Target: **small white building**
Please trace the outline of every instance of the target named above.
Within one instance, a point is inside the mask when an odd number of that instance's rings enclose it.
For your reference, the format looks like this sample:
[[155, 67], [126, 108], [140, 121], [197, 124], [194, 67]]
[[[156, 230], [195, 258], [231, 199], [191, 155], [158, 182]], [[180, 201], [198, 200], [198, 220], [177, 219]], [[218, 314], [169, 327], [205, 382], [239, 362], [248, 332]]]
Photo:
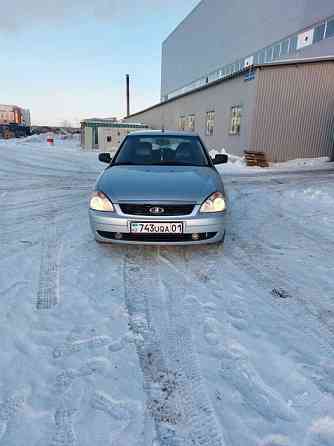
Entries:
[[87, 119], [81, 122], [81, 145], [84, 150], [95, 150], [108, 152], [112, 152], [116, 151], [124, 137], [133, 131], [148, 128], [148, 126], [143, 124], [127, 122], [119, 122], [113, 118], [109, 119], [94, 119]]

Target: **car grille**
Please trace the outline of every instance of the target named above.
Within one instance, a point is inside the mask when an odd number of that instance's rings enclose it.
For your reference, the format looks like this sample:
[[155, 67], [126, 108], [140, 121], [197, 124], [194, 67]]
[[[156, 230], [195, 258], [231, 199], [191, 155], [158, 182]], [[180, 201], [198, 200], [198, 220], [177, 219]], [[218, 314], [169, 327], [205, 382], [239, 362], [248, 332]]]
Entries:
[[[132, 215], [147, 216], [180, 216], [192, 214], [195, 204], [123, 204], [125, 203], [119, 205], [121, 209], [124, 214]], [[164, 210], [160, 213], [156, 213], [149, 211], [154, 208], [159, 208]]]
[[[122, 237], [120, 241], [148, 242], [154, 242], [158, 243], [169, 242], [195, 242], [192, 239], [192, 234], [140, 234], [126, 233], [122, 233]], [[209, 233], [199, 233], [199, 241], [208, 240], [216, 236], [218, 232], [213, 232]], [[115, 233], [103, 231], [96, 231], [101, 237], [112, 240], [116, 240]]]

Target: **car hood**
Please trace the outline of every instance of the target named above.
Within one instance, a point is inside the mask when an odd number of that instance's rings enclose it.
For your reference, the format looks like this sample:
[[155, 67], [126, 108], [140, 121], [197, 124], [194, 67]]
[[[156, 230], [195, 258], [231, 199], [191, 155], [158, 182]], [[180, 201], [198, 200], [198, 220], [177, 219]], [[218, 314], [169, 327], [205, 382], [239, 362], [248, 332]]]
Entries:
[[201, 204], [210, 194], [216, 191], [223, 191], [223, 186], [220, 175], [215, 169], [208, 167], [186, 166], [111, 166], [104, 171], [99, 178], [96, 185], [96, 189], [106, 194], [114, 203], [125, 202], [166, 202], [170, 201], [175, 202], [188, 202]]

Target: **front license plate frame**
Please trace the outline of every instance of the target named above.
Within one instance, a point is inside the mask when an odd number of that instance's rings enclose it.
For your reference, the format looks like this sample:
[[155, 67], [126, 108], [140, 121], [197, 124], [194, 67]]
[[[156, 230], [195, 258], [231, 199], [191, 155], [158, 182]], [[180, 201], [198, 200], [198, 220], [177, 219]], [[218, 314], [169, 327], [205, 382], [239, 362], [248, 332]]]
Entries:
[[169, 222], [162, 221], [158, 222], [146, 221], [136, 221], [134, 222], [130, 222], [130, 233], [135, 234], [152, 234], [150, 235], [157, 234], [177, 234], [181, 235], [184, 234], [184, 222], [175, 222], [167, 221]]

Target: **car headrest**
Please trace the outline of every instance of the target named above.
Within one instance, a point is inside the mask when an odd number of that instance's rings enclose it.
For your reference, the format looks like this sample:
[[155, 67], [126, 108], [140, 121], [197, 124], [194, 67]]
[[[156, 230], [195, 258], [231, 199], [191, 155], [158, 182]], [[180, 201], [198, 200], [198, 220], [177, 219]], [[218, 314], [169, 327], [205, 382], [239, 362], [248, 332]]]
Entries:
[[146, 158], [147, 157], [151, 157], [152, 155], [152, 144], [148, 142], [140, 142], [135, 145], [135, 156], [140, 157]]

